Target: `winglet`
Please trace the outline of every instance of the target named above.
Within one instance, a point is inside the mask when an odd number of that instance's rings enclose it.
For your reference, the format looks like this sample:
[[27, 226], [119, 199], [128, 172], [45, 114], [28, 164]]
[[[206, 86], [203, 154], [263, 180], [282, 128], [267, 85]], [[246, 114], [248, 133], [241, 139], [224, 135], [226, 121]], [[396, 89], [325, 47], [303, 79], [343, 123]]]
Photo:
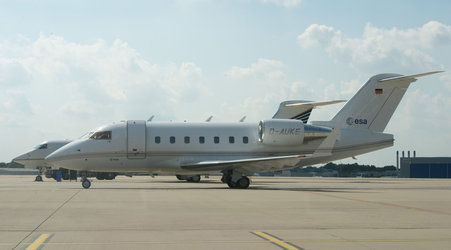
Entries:
[[332, 151], [337, 140], [340, 130], [339, 128], [334, 128], [327, 138], [326, 137], [313, 154], [312, 157], [319, 157], [328, 156], [332, 155]]

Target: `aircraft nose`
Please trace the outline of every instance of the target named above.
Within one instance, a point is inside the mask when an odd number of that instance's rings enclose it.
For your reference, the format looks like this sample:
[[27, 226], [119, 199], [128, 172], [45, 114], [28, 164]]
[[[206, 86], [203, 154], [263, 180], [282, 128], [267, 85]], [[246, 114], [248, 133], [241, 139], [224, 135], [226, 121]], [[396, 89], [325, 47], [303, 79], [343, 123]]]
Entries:
[[59, 161], [64, 159], [67, 154], [66, 154], [65, 150], [57, 150], [53, 152], [46, 157], [45, 158], [46, 161], [53, 162]]
[[29, 161], [30, 155], [29, 153], [24, 153], [26, 154], [23, 154], [19, 156], [18, 156], [11, 161], [21, 164], [24, 164], [28, 159]]
[[45, 158], [46, 161], [51, 162], [56, 162], [70, 159], [79, 152], [69, 145], [66, 145], [62, 147], [53, 152], [46, 157]]

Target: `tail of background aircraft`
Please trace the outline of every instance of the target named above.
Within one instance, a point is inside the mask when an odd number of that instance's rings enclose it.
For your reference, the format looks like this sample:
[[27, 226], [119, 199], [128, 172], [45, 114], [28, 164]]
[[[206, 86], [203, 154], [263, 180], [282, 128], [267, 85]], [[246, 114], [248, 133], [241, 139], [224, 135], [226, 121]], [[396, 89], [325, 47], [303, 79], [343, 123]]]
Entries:
[[335, 116], [330, 122], [312, 122], [312, 124], [338, 128], [348, 128], [365, 129], [377, 132], [383, 132], [393, 114], [409, 86], [412, 82], [416, 81], [415, 77], [419, 77], [442, 72], [443, 71], [438, 71], [406, 76], [395, 74], [381, 74], [371, 77], [361, 88], [345, 105]]

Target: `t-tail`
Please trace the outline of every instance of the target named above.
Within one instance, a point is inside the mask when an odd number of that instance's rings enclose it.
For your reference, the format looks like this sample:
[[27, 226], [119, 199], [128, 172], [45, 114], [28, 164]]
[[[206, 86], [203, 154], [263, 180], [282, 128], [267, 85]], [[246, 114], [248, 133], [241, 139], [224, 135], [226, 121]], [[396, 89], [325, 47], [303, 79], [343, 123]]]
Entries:
[[331, 121], [325, 122], [311, 122], [315, 125], [320, 125], [337, 128], [352, 128], [369, 130], [377, 132], [383, 132], [401, 100], [411, 83], [416, 81], [418, 77], [443, 72], [441, 71], [436, 71], [427, 73], [405, 76], [394, 74], [381, 74], [371, 77], [361, 88], [345, 105], [335, 116]]

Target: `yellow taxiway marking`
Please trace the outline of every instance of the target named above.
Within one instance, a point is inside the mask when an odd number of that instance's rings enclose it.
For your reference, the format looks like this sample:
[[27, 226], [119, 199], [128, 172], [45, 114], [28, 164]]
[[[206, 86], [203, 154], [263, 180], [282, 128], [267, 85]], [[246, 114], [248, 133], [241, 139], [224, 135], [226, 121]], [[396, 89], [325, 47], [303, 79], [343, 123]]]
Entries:
[[267, 233], [263, 232], [254, 232], [252, 233], [262, 238], [267, 240], [272, 243], [284, 249], [291, 250], [298, 250], [302, 248], [300, 248], [288, 243], [281, 239], [279, 239]]
[[51, 235], [52, 234], [41, 234], [38, 238], [31, 243], [26, 249], [27, 250], [35, 250], [39, 248]]

